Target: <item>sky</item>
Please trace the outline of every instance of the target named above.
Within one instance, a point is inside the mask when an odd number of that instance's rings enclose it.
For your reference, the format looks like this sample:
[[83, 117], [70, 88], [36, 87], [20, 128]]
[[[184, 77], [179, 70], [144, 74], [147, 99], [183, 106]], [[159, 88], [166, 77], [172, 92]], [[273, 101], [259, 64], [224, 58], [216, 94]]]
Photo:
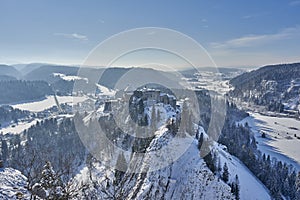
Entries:
[[[52, 0], [28, 0], [24, 1], [10, 0], [0, 0], [0, 63], [8, 64], [41, 62], [46, 63], [69, 64], [82, 64], [97, 45], [113, 35], [132, 29], [146, 27], [157, 27], [171, 29], [182, 33], [190, 37], [202, 45], [217, 65], [223, 67], [260, 66], [268, 64], [295, 62], [300, 61], [300, 0], [254, 0], [250, 1], [198, 0], [183, 1], [171, 0], [160, 1], [138, 0], [125, 1], [105, 0], [90, 0], [84, 1], [74, 0], [70, 1]], [[129, 58], [135, 60], [135, 56], [130, 56], [126, 62], [134, 66], [135, 62], [130, 63]], [[207, 65], [207, 63], [199, 63], [199, 65]], [[191, 50], [191, 54], [196, 53]], [[122, 65], [121, 61], [118, 65]]]

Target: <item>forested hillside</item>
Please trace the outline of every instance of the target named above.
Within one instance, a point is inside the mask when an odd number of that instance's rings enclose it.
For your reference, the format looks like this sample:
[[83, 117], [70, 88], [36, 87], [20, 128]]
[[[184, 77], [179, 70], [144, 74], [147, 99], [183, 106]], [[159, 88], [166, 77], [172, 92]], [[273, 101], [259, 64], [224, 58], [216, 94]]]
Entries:
[[13, 81], [0, 81], [0, 104], [6, 104], [15, 103], [23, 101], [29, 101], [41, 99], [45, 97], [47, 95], [53, 94], [52, 88], [46, 82], [42, 81], [29, 81], [15, 80]]
[[20, 77], [21, 75], [21, 73], [12, 66], [4, 65], [0, 64], [0, 75], [4, 75], [13, 77], [17, 78], [15, 77]]
[[287, 109], [299, 110], [297, 107], [299, 103], [300, 79], [300, 63], [295, 63], [291, 64], [283, 64], [266, 66], [250, 72], [245, 73], [230, 80], [230, 84], [235, 88], [229, 93], [231, 97], [237, 98], [243, 101], [252, 102], [258, 105], [264, 105], [268, 110], [282, 112], [284, 111], [283, 105], [285, 105]]

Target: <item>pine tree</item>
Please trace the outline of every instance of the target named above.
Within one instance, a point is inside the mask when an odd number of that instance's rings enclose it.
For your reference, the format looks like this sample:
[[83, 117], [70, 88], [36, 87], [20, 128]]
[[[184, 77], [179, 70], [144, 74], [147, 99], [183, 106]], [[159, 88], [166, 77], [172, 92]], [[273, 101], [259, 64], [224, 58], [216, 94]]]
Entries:
[[236, 175], [235, 178], [235, 192], [236, 200], [239, 200], [240, 198], [240, 189], [238, 175]]
[[200, 151], [204, 140], [204, 135], [202, 131], [198, 140], [198, 148]]
[[227, 164], [225, 161], [223, 168], [222, 180], [226, 183], [228, 182], [229, 178], [229, 173]]
[[175, 119], [170, 119], [166, 126], [166, 129], [167, 127], [169, 131], [174, 135], [176, 135], [176, 134], [178, 131], [178, 125], [177, 121], [173, 120]]
[[155, 132], [157, 127], [157, 125], [156, 112], [155, 105], [152, 106], [151, 115], [151, 128], [152, 132]]
[[2, 159], [3, 163], [6, 163], [8, 156], [8, 146], [6, 141], [2, 139], [1, 140], [1, 151]]
[[179, 132], [179, 136], [184, 137], [186, 136], [187, 126], [188, 128], [189, 122], [188, 124], [189, 114], [187, 106], [187, 102], [185, 101], [184, 101], [182, 107], [181, 116], [180, 123]]
[[[204, 160], [208, 168], [214, 173], [216, 172], [216, 165], [215, 160], [213, 156], [211, 150], [208, 154], [203, 157]], [[200, 154], [201, 156], [201, 152], [200, 150]]]
[[63, 194], [62, 187], [62, 182], [53, 169], [51, 163], [48, 161], [47, 161], [43, 168], [42, 175], [40, 182], [40, 185], [47, 191], [49, 195], [48, 195], [47, 199], [57, 199], [61, 198]]
[[160, 122], [161, 118], [159, 109], [157, 109], [156, 120], [157, 124]]
[[218, 157], [217, 171], [220, 176], [222, 170], [220, 157]]
[[300, 200], [300, 173], [299, 171], [297, 177], [296, 181], [296, 185], [295, 188], [296, 186], [296, 191], [295, 198], [298, 200]]
[[122, 179], [127, 169], [127, 163], [124, 155], [122, 151], [118, 156], [116, 165], [115, 170], [115, 184], [117, 185]]

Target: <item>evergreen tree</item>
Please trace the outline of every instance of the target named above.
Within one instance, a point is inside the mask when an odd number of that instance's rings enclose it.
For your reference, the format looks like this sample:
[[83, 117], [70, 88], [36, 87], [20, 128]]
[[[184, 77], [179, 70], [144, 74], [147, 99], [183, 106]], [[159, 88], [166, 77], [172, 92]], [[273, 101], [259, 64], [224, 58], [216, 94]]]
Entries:
[[155, 105], [152, 106], [151, 115], [151, 128], [152, 132], [155, 132], [157, 127], [157, 125], [156, 112]]
[[47, 199], [60, 199], [63, 195], [62, 186], [62, 182], [53, 169], [51, 163], [48, 161], [47, 161], [43, 168], [42, 175], [40, 182], [40, 184], [47, 192], [48, 190], [48, 195]]
[[222, 179], [226, 184], [228, 182], [229, 178], [229, 173], [227, 164], [225, 161], [223, 168]]
[[8, 146], [6, 140], [1, 139], [1, 155], [3, 163], [6, 163], [8, 156]]
[[160, 112], [158, 108], [157, 110], [156, 119], [157, 124], [160, 122], [161, 118]]
[[222, 170], [220, 157], [218, 157], [217, 171], [219, 176], [220, 176]]
[[198, 148], [200, 151], [204, 140], [204, 135], [202, 131], [198, 140]]
[[300, 173], [299, 171], [297, 176], [296, 183], [296, 193], [295, 198], [298, 200], [300, 200]]
[[115, 170], [115, 184], [117, 185], [122, 179], [127, 169], [127, 163], [124, 155], [122, 151], [118, 156], [116, 165]]
[[235, 178], [235, 193], [234, 194], [236, 198], [236, 200], [239, 200], [240, 198], [240, 189], [238, 175], [236, 175]]
[[173, 118], [171, 119], [170, 119], [166, 126], [167, 129], [168, 127], [168, 129], [174, 136], [178, 131], [178, 124]]
[[209, 152], [204, 158], [205, 161], [209, 169], [214, 173], [215, 173], [215, 164], [213, 162], [213, 158], [211, 152]]
[[184, 137], [186, 136], [187, 127], [189, 126], [189, 121], [188, 123], [189, 117], [189, 112], [187, 107], [187, 103], [188, 102], [184, 101], [182, 107], [180, 122], [179, 132], [179, 136]]

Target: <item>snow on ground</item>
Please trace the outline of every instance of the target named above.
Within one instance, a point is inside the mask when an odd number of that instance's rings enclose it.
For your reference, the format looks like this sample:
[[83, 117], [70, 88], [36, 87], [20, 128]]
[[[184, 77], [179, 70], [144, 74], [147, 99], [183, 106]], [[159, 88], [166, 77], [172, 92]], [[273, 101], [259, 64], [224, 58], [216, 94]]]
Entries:
[[86, 80], [84, 81], [88, 82], [88, 79], [86, 78], [81, 77], [77, 76], [66, 75], [61, 73], [53, 73], [53, 76], [58, 77], [59, 77], [64, 80], [68, 81], [81, 80]]
[[116, 91], [113, 90], [99, 84], [96, 84], [96, 85], [103, 95], [112, 96], [114, 96], [116, 92]]
[[0, 199], [2, 200], [6, 200], [17, 199], [16, 196], [17, 193], [22, 193], [22, 197], [25, 199], [29, 199], [29, 197], [30, 197], [28, 192], [25, 188], [27, 183], [27, 178], [23, 175], [22, 175], [20, 171], [10, 168], [0, 168]]
[[288, 109], [296, 110], [300, 111], [300, 103], [299, 105], [300, 98], [300, 94], [298, 97], [292, 98], [287, 101], [288, 102], [283, 103], [283, 104], [285, 107], [285, 109], [290, 110]]
[[187, 80], [192, 87], [193, 88], [203, 88], [212, 91], [214, 91], [222, 95], [226, 94], [226, 93], [232, 89], [233, 88], [229, 85], [229, 81], [225, 79], [227, 79], [233, 77], [239, 74], [237, 71], [235, 74], [227, 75], [221, 73], [215, 72], [206, 71], [202, 71], [198, 73], [197, 74], [197, 80], [193, 79], [195, 78], [189, 79], [183, 78], [186, 80]]
[[[168, 119], [177, 117], [176, 116], [176, 112], [174, 108], [170, 105], [169, 104], [165, 105], [162, 103], [159, 103], [155, 104], [155, 113], [159, 112], [160, 116], [160, 120], [158, 124], [157, 123], [157, 127], [161, 127], [161, 126], [165, 125], [168, 120]], [[149, 121], [151, 122], [152, 110], [152, 106], [149, 106], [145, 108], [145, 112], [148, 116], [149, 117]]]
[[[258, 148], [261, 152], [276, 158], [282, 161], [293, 165], [296, 169], [300, 170], [300, 153], [299, 155], [300, 147], [300, 121], [293, 118], [281, 117], [275, 117], [262, 115], [258, 113], [250, 113], [250, 116], [244, 119], [239, 123], [243, 124], [248, 123], [254, 133], [256, 139], [258, 143]], [[266, 138], [262, 138], [261, 136], [263, 132], [266, 133]]]
[[[32, 102], [19, 104], [12, 105], [13, 108], [17, 108], [21, 110], [27, 110], [33, 112], [40, 112], [51, 107], [56, 105], [54, 96], [47, 96], [46, 99], [39, 101]], [[88, 99], [88, 97], [84, 96], [57, 96], [58, 101], [60, 104], [67, 103], [73, 105], [84, 101]]]
[[[171, 139], [173, 144], [169, 145], [173, 148], [165, 154], [159, 154], [163, 161], [170, 159], [169, 154], [177, 151], [178, 146], [184, 146], [185, 150], [178, 159], [173, 160], [171, 164], [156, 171], [148, 172], [145, 178], [140, 177], [137, 181], [137, 183], [130, 194], [129, 199], [133, 198], [138, 199], [233, 199], [229, 186], [216, 178], [213, 174], [206, 166], [203, 160], [200, 156], [197, 146], [197, 140], [190, 137], [184, 138], [170, 138], [162, 136], [160, 136], [152, 141], [150, 146], [147, 151], [156, 151], [161, 148], [160, 146], [168, 140]], [[137, 192], [136, 196], [133, 195]], [[147, 163], [147, 159], [146, 161], [143, 163]], [[151, 165], [156, 165], [152, 163]]]
[[5, 134], [9, 133], [18, 134], [22, 133], [24, 130], [29, 128], [33, 125], [35, 125], [37, 121], [42, 121], [38, 119], [34, 119], [36, 120], [33, 120], [29, 122], [19, 122], [18, 124], [14, 124], [4, 128], [0, 128], [0, 134]]
[[222, 168], [225, 162], [226, 162], [228, 167], [230, 176], [229, 181], [230, 182], [234, 181], [235, 180], [235, 176], [238, 175], [240, 188], [240, 199], [243, 200], [258, 200], [262, 199], [264, 200], [271, 199], [267, 189], [252, 173], [241, 161], [227, 152], [222, 149], [223, 148], [218, 147], [219, 154], [220, 156], [221, 166]]

